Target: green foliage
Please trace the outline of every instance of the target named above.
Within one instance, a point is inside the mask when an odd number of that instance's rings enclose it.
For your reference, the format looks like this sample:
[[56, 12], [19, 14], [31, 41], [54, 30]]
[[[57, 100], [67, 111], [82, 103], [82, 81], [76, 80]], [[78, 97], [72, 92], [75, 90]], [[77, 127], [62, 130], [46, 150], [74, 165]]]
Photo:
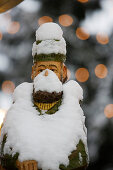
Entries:
[[46, 114], [53, 114], [57, 111], [60, 109], [58, 109], [62, 102], [61, 98], [51, 109], [46, 112]]
[[38, 54], [40, 55], [35, 54], [34, 59], [34, 63], [38, 61], [54, 61], [65, 62], [66, 58], [67, 57], [63, 54], [57, 53], [59, 54], [52, 53], [50, 54]]
[[43, 41], [39, 40], [37, 42], [36, 40], [36, 45], [37, 45]]
[[7, 135], [6, 133], [3, 137], [3, 140], [1, 146], [1, 153], [0, 154], [3, 155], [3, 153], [4, 147], [7, 139]]
[[[84, 143], [80, 140], [77, 146], [77, 149], [74, 151], [72, 153], [69, 157], [69, 164], [66, 168], [65, 166], [61, 164], [59, 168], [62, 170], [72, 170], [76, 168], [83, 168], [81, 170], [85, 169], [86, 168], [88, 163], [88, 159], [85, 149]], [[81, 162], [79, 159], [79, 154], [81, 154], [82, 160]]]
[[[17, 170], [16, 166], [16, 162], [18, 158], [19, 154], [20, 153], [16, 153], [15, 155], [4, 154], [4, 148], [7, 138], [7, 134], [5, 134], [3, 138], [3, 140], [1, 146], [1, 151], [0, 156], [1, 166], [7, 170]], [[11, 148], [10, 148], [11, 150], [13, 149]]]
[[1, 158], [1, 163], [2, 167], [8, 170], [17, 170], [16, 164], [17, 158], [18, 160], [19, 153], [17, 153], [13, 156], [8, 154], [3, 155]]

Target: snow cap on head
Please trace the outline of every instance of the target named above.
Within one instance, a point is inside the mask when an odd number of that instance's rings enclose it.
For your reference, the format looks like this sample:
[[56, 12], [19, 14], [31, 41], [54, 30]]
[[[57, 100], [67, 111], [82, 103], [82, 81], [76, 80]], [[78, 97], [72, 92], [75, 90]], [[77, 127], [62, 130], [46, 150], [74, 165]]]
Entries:
[[64, 62], [66, 59], [66, 43], [62, 35], [63, 35], [63, 32], [61, 28], [58, 24], [51, 22], [49, 22], [41, 25], [36, 32], [36, 42], [34, 42], [32, 50], [32, 54], [33, 56], [34, 62], [41, 61], [57, 61]]
[[38, 30], [36, 32], [36, 41], [49, 40], [53, 40], [51, 39], [57, 40], [61, 40], [63, 33], [62, 29], [61, 28], [58, 24], [51, 22], [43, 24], [38, 28]]

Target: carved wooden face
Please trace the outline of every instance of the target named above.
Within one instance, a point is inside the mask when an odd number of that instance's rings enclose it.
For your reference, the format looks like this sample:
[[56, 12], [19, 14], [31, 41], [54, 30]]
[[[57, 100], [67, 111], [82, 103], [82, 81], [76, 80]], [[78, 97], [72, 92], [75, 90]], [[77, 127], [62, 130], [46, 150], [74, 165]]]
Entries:
[[52, 71], [58, 76], [59, 80], [63, 81], [61, 80], [63, 79], [61, 78], [66, 79], [67, 75], [67, 69], [65, 65], [60, 62], [54, 61], [39, 61], [33, 65], [32, 68], [32, 74], [31, 78], [33, 79], [41, 72], [46, 69], [48, 69]]

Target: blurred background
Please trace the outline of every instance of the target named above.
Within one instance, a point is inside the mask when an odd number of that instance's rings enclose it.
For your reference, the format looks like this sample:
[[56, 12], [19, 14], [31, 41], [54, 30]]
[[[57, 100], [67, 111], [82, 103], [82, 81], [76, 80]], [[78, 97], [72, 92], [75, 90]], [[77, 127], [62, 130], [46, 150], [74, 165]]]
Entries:
[[68, 68], [68, 79], [77, 80], [84, 90], [84, 98], [82, 106], [86, 117], [86, 125], [88, 129], [88, 142], [90, 162], [88, 170], [113, 170], [113, 98], [113, 0], [24, 0], [21, 4], [5, 13], [0, 14], [0, 125], [2, 122], [4, 116], [12, 103], [12, 94], [16, 86], [25, 81], [31, 82], [32, 54], [32, 45], [35, 40], [35, 31], [42, 23], [49, 22], [56, 22], [61, 26], [64, 32], [64, 37], [67, 43], [67, 60], [65, 64]]

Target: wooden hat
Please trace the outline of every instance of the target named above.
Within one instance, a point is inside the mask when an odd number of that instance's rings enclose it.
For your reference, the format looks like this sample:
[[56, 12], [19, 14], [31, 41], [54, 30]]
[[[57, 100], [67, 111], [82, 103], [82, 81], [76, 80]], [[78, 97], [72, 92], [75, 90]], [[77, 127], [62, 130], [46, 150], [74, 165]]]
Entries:
[[0, 0], [0, 13], [6, 12], [6, 11], [11, 9], [12, 8], [16, 6], [24, 0]]

